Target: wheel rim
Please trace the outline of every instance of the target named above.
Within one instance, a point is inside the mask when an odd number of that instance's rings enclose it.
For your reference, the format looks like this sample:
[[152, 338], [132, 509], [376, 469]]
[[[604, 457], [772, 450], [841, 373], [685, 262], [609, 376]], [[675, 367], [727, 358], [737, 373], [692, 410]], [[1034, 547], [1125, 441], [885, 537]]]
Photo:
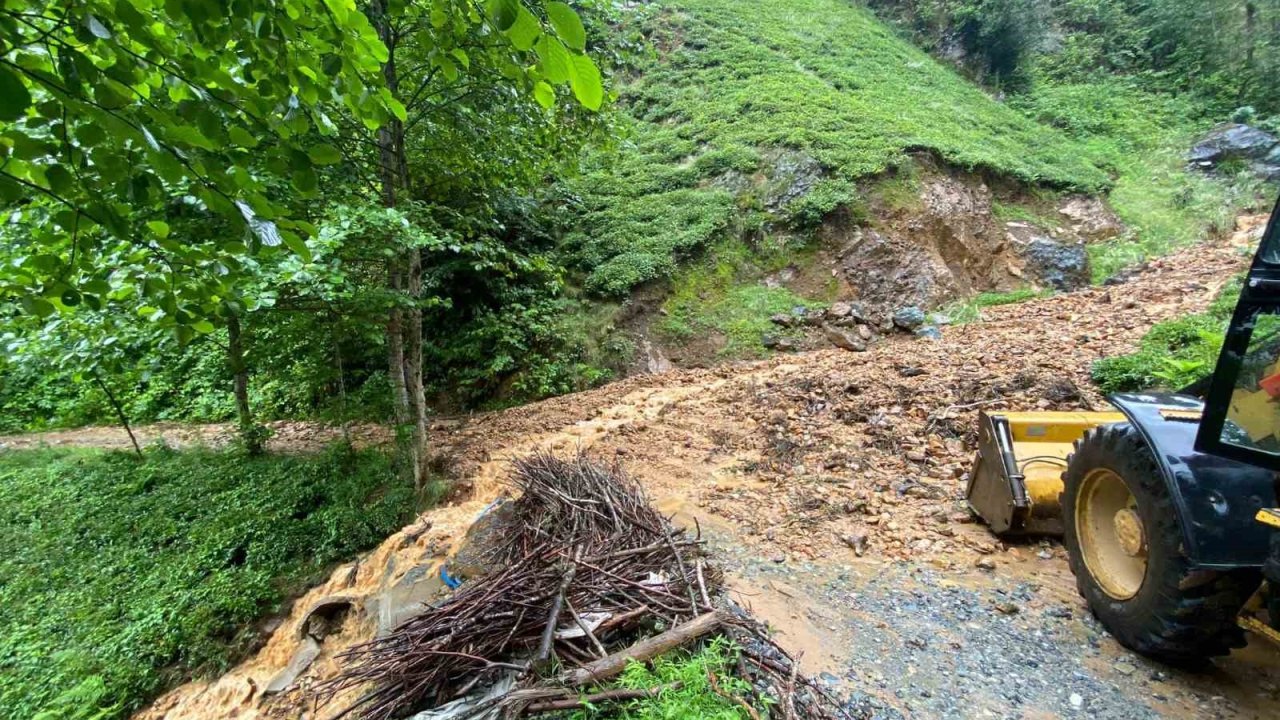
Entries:
[[1143, 524], [1137, 510], [1136, 500], [1120, 476], [1108, 468], [1096, 468], [1085, 476], [1076, 502], [1075, 527], [1082, 557], [1089, 573], [1106, 594], [1116, 600], [1126, 600], [1136, 595], [1144, 580], [1147, 566], [1147, 546]]

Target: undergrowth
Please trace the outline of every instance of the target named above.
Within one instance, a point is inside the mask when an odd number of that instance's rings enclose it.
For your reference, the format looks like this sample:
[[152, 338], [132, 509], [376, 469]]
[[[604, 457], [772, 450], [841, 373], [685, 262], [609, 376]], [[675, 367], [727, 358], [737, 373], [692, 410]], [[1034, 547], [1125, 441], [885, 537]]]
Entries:
[[804, 227], [852, 198], [853, 183], [907, 164], [909, 150], [931, 150], [955, 167], [986, 170], [1032, 184], [1091, 191], [1109, 187], [1111, 180], [1085, 147], [1058, 131], [998, 102], [876, 21], [866, 10], [839, 0], [797, 0], [785, 3], [743, 3], [733, 0], [668, 0], [643, 13], [640, 20], [656, 49], [621, 90], [632, 124], [630, 142], [589, 159], [585, 174], [572, 184], [584, 217], [565, 243], [566, 255], [585, 272], [587, 289], [604, 295], [622, 295], [638, 284], [673, 277], [680, 261], [729, 233], [740, 212], [764, 213], [769, 220]]
[[1202, 240], [1209, 234], [1229, 231], [1236, 212], [1257, 200], [1259, 184], [1245, 176], [1215, 177], [1186, 171], [1185, 152], [1210, 123], [1202, 119], [1202, 110], [1193, 99], [1153, 93], [1138, 88], [1134, 83], [1119, 79], [1060, 85], [1044, 78], [1027, 94], [1016, 97], [1014, 103], [1032, 117], [1077, 139], [1090, 157], [1097, 158], [1116, 178], [1107, 200], [1127, 228], [1122, 237], [1088, 246], [1093, 277], [1097, 283], [1130, 266]]
[[[657, 697], [606, 704], [567, 714], [567, 720], [669, 720], [697, 718], [701, 720], [746, 720], [750, 717], [742, 705], [722, 695], [728, 695], [746, 700], [751, 697], [751, 689], [748, 683], [731, 674], [737, 651], [721, 636], [713, 640], [697, 652], [678, 651], [659, 657], [649, 665], [631, 662], [613, 687], [637, 690], [645, 690], [680, 683], [679, 687], [666, 690]], [[709, 673], [714, 675], [719, 694], [712, 689]], [[767, 717], [766, 708], [755, 707], [761, 717]]]
[[756, 249], [740, 239], [726, 239], [717, 244], [702, 260], [691, 263], [674, 279], [672, 292], [663, 304], [664, 315], [653, 326], [660, 336], [669, 341], [686, 342], [710, 334], [722, 336], [725, 341], [719, 355], [731, 359], [761, 357], [766, 353], [762, 341], [765, 334], [783, 335], [787, 332], [771, 322], [769, 317], [781, 313], [789, 313], [797, 307], [812, 308], [822, 304], [801, 297], [785, 287], [770, 287], [759, 282], [763, 276], [812, 257], [812, 246], [794, 250], [788, 245]]
[[1092, 380], [1104, 392], [1133, 392], [1159, 387], [1171, 390], [1182, 389], [1209, 375], [1213, 372], [1230, 318], [1236, 304], [1243, 282], [1242, 274], [1227, 284], [1204, 313], [1180, 317], [1155, 324], [1140, 340], [1138, 350], [1132, 353], [1105, 358], [1094, 363], [1091, 372]]
[[413, 517], [414, 493], [382, 452], [337, 447], [318, 455], [249, 458], [233, 452], [148, 450], [142, 459], [120, 452], [41, 450], [0, 452], [0, 653], [0, 718], [7, 720], [77, 720], [122, 718], [187, 674], [221, 672], [245, 653], [252, 638], [248, 622], [281, 609], [282, 602], [323, 577], [331, 565], [379, 542]]

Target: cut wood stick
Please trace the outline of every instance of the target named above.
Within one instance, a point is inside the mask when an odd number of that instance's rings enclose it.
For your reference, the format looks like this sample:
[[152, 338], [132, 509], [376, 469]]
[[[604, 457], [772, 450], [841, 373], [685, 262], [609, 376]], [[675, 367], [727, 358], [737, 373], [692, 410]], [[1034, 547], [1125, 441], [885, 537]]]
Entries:
[[591, 704], [603, 702], [658, 697], [662, 692], [680, 690], [683, 686], [683, 682], [677, 681], [668, 684], [645, 689], [616, 689], [588, 695], [536, 702], [527, 706], [522, 710], [523, 714], [532, 714], [587, 707]]
[[717, 629], [722, 624], [719, 612], [706, 613], [663, 633], [640, 641], [623, 650], [564, 674], [560, 679], [563, 684], [570, 687], [577, 687], [613, 677], [621, 673], [630, 661], [646, 662], [673, 649], [683, 646]]

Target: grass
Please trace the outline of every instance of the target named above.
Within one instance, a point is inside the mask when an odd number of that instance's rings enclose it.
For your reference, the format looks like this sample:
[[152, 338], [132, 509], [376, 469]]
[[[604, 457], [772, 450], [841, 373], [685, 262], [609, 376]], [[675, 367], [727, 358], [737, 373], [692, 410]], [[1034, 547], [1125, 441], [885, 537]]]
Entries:
[[1050, 295], [1052, 291], [1040, 291], [1024, 288], [1006, 292], [984, 292], [966, 300], [956, 302], [943, 308], [941, 313], [951, 319], [952, 324], [963, 324], [981, 320], [981, 308], [1019, 303], [1025, 301]]
[[[674, 720], [679, 719], [718, 720], [749, 720], [749, 715], [739, 704], [714, 692], [708, 678], [708, 673], [715, 674], [717, 686], [722, 693], [745, 699], [752, 697], [750, 685], [731, 674], [737, 651], [722, 637], [713, 640], [695, 653], [678, 651], [659, 657], [649, 666], [632, 662], [613, 687], [632, 689], [649, 689], [678, 682], [682, 684], [678, 689], [670, 689], [651, 699], [632, 700], [574, 712], [566, 716], [567, 720]], [[754, 707], [760, 717], [768, 717], [765, 707]]]
[[7, 720], [121, 719], [188, 674], [222, 671], [245, 653], [251, 637], [246, 624], [281, 607], [283, 601], [324, 576], [333, 564], [378, 543], [413, 517], [413, 488], [398, 478], [389, 458], [378, 452], [336, 448], [319, 455], [249, 458], [232, 452], [149, 450], [142, 461], [129, 454], [91, 451], [40, 450], [0, 452], [0, 650], [0, 718]]
[[1074, 84], [1055, 84], [1046, 80], [1037, 81], [1032, 92], [1015, 100], [1017, 105], [1031, 117], [1058, 128], [1081, 143], [1090, 157], [1097, 158], [1116, 178], [1107, 200], [1128, 229], [1122, 237], [1088, 247], [1094, 281], [1105, 280], [1124, 268], [1198, 242], [1211, 233], [1228, 230], [1237, 211], [1258, 199], [1258, 183], [1242, 178], [1216, 178], [1186, 171], [1185, 154], [1197, 135], [1209, 128], [1201, 110], [1192, 99], [1148, 93], [1121, 79]]
[[[586, 275], [586, 287], [599, 294], [620, 296], [641, 283], [672, 278], [682, 260], [731, 233], [742, 211], [765, 212], [774, 221], [804, 223], [850, 199], [853, 183], [907, 165], [908, 150], [929, 149], [954, 166], [982, 170], [1044, 186], [1091, 191], [1107, 188], [1112, 180], [1080, 142], [995, 100], [889, 30], [864, 9], [841, 0], [794, 0], [784, 3], [744, 3], [739, 0], [668, 0], [643, 11], [640, 21], [658, 49], [620, 90], [632, 121], [630, 140], [616, 150], [595, 155], [573, 186], [584, 215], [578, 229], [567, 239], [566, 250]], [[822, 197], [803, 205], [806, 192], [820, 192]], [[799, 201], [794, 213], [786, 206]]]
[[784, 287], [768, 287], [760, 282], [761, 278], [792, 263], [802, 264], [813, 256], [813, 246], [796, 249], [786, 245], [755, 249], [739, 238], [721, 240], [702, 260], [689, 265], [673, 280], [673, 290], [662, 306], [666, 314], [655, 325], [656, 332], [666, 340], [678, 342], [713, 333], [725, 337], [725, 345], [719, 354], [728, 359], [764, 357], [767, 353], [761, 341], [766, 334], [783, 335], [789, 333], [770, 322], [770, 317], [779, 313], [788, 313], [797, 307], [814, 308], [823, 305], [801, 297]]
[[1240, 275], [1227, 284], [1204, 313], [1185, 316], [1157, 323], [1142, 337], [1137, 352], [1101, 359], [1091, 369], [1092, 380], [1104, 392], [1133, 392], [1158, 387], [1174, 390], [1183, 388], [1212, 373], [1219, 355], [1225, 333], [1241, 289], [1244, 275]]

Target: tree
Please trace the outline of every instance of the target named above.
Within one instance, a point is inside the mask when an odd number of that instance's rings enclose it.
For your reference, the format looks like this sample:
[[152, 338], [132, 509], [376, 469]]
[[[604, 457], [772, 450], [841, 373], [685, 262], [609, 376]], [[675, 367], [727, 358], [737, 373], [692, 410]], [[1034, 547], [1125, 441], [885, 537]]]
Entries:
[[[516, 0], [491, 0], [482, 9], [467, 0], [373, 0], [361, 8], [350, 0], [95, 0], [63, 8], [35, 0], [8, 0], [0, 11], [0, 200], [23, 233], [0, 271], [0, 293], [39, 319], [128, 304], [183, 343], [224, 326], [242, 430], [254, 429], [242, 341], [248, 316], [272, 301], [252, 275], [284, 251], [307, 257], [313, 210], [302, 201], [318, 199], [322, 178], [371, 188], [387, 209], [397, 209], [423, 187], [406, 150], [410, 130], [429, 131], [431, 116], [482, 88], [501, 103], [520, 104], [528, 96], [551, 118], [559, 86], [567, 86], [580, 104], [595, 111], [605, 100], [600, 73], [586, 53], [586, 34], [578, 15], [564, 2], [548, 2], [532, 10]], [[385, 309], [389, 373], [396, 391], [397, 416], [411, 429], [415, 476], [421, 478], [426, 412], [422, 380], [422, 253], [409, 242], [390, 254], [385, 267]], [[193, 216], [207, 219], [219, 232], [193, 232], [180, 221]]]
[[[397, 115], [377, 128], [372, 138], [356, 138], [366, 149], [365, 172], [370, 175], [384, 209], [399, 209], [407, 198], [431, 199], [441, 189], [424, 186], [424, 176], [409, 159], [410, 129], [444, 125], [456, 129], [458, 124], [440, 123], [440, 115], [475, 106], [464, 101], [476, 93], [486, 94], [500, 108], [510, 108], [521, 95], [530, 96], [549, 114], [556, 103], [556, 86], [568, 86], [579, 104], [597, 111], [605, 100], [600, 72], [585, 51], [587, 38], [581, 18], [564, 2], [546, 2], [540, 15], [516, 0], [490, 0], [482, 14], [466, 0], [437, 0], [430, 4], [385, 0], [372, 0], [365, 11], [388, 52], [382, 66], [382, 78]], [[397, 424], [408, 430], [408, 448], [416, 484], [423, 484], [428, 411], [423, 382], [423, 270], [421, 249], [410, 244], [387, 259], [386, 282], [392, 302], [386, 318], [387, 360]], [[425, 153], [426, 164], [433, 164], [435, 153]], [[359, 144], [346, 154], [359, 156]], [[526, 161], [515, 166], [537, 166]]]

